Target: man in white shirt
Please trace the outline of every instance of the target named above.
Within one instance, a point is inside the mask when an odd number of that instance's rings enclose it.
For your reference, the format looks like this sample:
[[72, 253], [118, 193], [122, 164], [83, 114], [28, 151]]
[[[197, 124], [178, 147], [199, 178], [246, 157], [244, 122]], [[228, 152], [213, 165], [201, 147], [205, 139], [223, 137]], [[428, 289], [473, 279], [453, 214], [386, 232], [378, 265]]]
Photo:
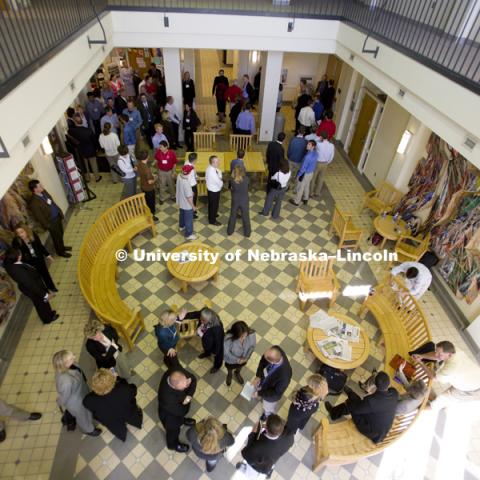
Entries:
[[310, 133], [312, 127], [316, 127], [317, 123], [316, 122], [314, 110], [312, 109], [313, 102], [312, 98], [308, 102], [307, 106], [303, 107], [300, 111], [298, 115], [298, 122], [305, 127], [306, 134]]
[[402, 274], [405, 285], [413, 297], [418, 300], [426, 292], [430, 285], [432, 280], [432, 274], [426, 266], [418, 262], [405, 262], [393, 268], [391, 272], [394, 276]]
[[208, 200], [208, 219], [210, 225], [220, 226], [222, 224], [217, 221], [220, 198], [220, 194], [223, 186], [222, 173], [218, 167], [219, 165], [219, 159], [215, 156], [210, 156], [209, 161], [209, 165], [206, 170], [205, 176]]
[[171, 96], [167, 96], [167, 102], [165, 106], [165, 110], [168, 111], [173, 131], [174, 136], [173, 140], [175, 144], [171, 148], [177, 148], [180, 146], [179, 141], [179, 127], [181, 123], [182, 116], [178, 108], [174, 102], [174, 98]]
[[320, 133], [319, 141], [317, 141], [317, 150], [318, 154], [317, 161], [317, 165], [311, 183], [312, 197], [320, 196], [324, 181], [324, 178], [327, 167], [332, 161], [334, 157], [334, 146], [328, 139], [328, 134], [325, 130]]
[[[190, 185], [192, 189], [193, 193], [193, 201], [195, 208], [197, 204], [198, 193], [197, 182], [197, 176], [195, 168], [195, 162], [197, 158], [197, 153], [193, 152], [188, 155], [188, 157], [183, 164], [192, 166], [192, 169], [188, 177], [189, 177]], [[199, 216], [195, 210], [194, 214], [194, 218], [197, 218]]]

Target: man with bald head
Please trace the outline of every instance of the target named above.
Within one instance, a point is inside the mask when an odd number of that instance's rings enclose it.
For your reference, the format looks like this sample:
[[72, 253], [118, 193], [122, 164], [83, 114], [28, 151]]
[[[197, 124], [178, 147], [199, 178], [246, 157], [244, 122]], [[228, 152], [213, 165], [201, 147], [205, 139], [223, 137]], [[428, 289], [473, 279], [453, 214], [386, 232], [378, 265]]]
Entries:
[[180, 429], [182, 425], [192, 426], [196, 423], [194, 419], [186, 417], [189, 410], [191, 401], [196, 388], [197, 381], [195, 376], [189, 372], [181, 368], [176, 368], [167, 371], [163, 376], [159, 385], [158, 398], [159, 403], [158, 408], [159, 418], [163, 425], [166, 431], [166, 436], [167, 448], [182, 453], [186, 453], [189, 449], [189, 445], [179, 442], [179, 437]]

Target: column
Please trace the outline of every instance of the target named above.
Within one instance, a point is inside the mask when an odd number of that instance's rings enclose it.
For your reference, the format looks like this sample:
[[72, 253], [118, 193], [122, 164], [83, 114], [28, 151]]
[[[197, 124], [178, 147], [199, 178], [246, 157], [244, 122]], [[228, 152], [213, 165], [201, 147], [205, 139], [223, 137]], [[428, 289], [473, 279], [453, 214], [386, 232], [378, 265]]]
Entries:
[[250, 68], [250, 52], [247, 50], [240, 50], [238, 53], [238, 60], [237, 79], [239, 82], [239, 86], [243, 86], [243, 82], [242, 78], [244, 74], [249, 74]]
[[233, 59], [232, 76], [232, 80], [237, 79], [238, 81], [239, 73], [239, 50], [234, 50], [233, 53]]
[[187, 71], [190, 73], [190, 77], [194, 80], [195, 80], [195, 53], [194, 49], [183, 49], [183, 72]]
[[[183, 114], [182, 81], [181, 83], [181, 70], [180, 49], [176, 48], [163, 48], [164, 72], [167, 96], [172, 96], [181, 114]], [[179, 130], [179, 141], [183, 141], [183, 130], [181, 124]]]
[[265, 66], [262, 70], [261, 95], [261, 106], [259, 136], [259, 141], [271, 141], [273, 134], [278, 94], [278, 90], [283, 62], [283, 52], [269, 51], [266, 54]]

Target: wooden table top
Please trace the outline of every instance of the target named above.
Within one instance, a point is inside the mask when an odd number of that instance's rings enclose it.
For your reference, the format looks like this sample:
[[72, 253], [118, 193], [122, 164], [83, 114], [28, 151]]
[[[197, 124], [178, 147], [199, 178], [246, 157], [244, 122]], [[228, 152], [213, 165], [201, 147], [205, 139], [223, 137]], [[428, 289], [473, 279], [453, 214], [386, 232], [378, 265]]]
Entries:
[[[212, 277], [218, 272], [220, 264], [220, 255], [214, 264], [204, 260], [191, 261], [183, 263], [169, 259], [167, 262], [167, 267], [171, 274], [177, 279], [189, 282], [198, 282], [206, 280]], [[213, 248], [200, 242], [190, 242], [178, 246], [170, 252], [193, 252], [197, 253], [202, 252], [219, 253]]]
[[[218, 165], [219, 170], [223, 172], [225, 171], [225, 167], [224, 152], [197, 152], [197, 159], [195, 163], [195, 168], [197, 173], [204, 174], [209, 164], [209, 158], [214, 155], [218, 157], [219, 161], [219, 167]], [[186, 160], [191, 152], [186, 152], [185, 156]]]
[[[254, 151], [247, 151], [244, 158], [244, 162], [247, 172], [254, 173], [266, 173], [266, 167], [263, 158], [262, 152]], [[225, 166], [226, 171], [230, 171], [230, 165], [233, 160], [237, 158], [236, 152], [230, 152], [224, 152]]]
[[375, 217], [373, 221], [374, 227], [377, 232], [385, 238], [389, 240], [396, 240], [402, 235], [408, 234], [409, 230], [405, 221], [399, 219], [395, 223], [392, 215], [388, 215], [384, 218], [380, 215]]
[[323, 340], [329, 336], [321, 329], [308, 327], [307, 332], [307, 341], [310, 349], [313, 353], [321, 362], [330, 366], [344, 370], [349, 369], [353, 369], [363, 364], [369, 356], [369, 340], [364, 329], [353, 319], [343, 314], [331, 310], [327, 313], [331, 316], [336, 318], [341, 321], [360, 327], [360, 337], [359, 342], [348, 342], [352, 349], [352, 359], [348, 361], [340, 359], [331, 359], [323, 355], [316, 342]]

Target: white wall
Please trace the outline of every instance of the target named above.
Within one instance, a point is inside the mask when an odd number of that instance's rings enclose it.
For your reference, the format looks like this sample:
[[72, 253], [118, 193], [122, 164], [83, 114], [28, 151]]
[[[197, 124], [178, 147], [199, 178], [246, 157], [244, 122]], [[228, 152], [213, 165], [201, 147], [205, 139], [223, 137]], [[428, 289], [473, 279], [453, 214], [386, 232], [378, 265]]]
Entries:
[[396, 153], [396, 149], [410, 118], [410, 114], [389, 97], [385, 103], [382, 115], [373, 139], [364, 168], [364, 173], [374, 186], [378, 186], [386, 177]]
[[[109, 41], [106, 46], [95, 45], [90, 49], [87, 42], [87, 36], [93, 39], [101, 39], [102, 35], [100, 27], [95, 23], [68, 46], [40, 68], [6, 96], [0, 100], [1, 136], [11, 157], [0, 160], [0, 197], [5, 193], [26, 163], [33, 157], [39, 145], [70, 104], [111, 49], [112, 28], [109, 14], [101, 19]], [[27, 147], [23, 147], [22, 140], [27, 133], [31, 140]], [[71, 89], [70, 84], [73, 79], [76, 88]]]

